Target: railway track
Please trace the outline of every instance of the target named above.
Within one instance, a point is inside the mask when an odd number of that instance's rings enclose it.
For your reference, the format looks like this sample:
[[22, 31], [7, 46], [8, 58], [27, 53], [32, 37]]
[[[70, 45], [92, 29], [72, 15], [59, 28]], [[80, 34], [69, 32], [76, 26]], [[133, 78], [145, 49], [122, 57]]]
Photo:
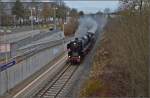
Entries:
[[70, 87], [72, 83], [71, 82], [72, 78], [74, 74], [78, 68], [78, 66], [71, 66], [71, 64], [67, 64], [67, 66], [65, 66], [61, 72], [61, 73], [58, 74], [53, 80], [48, 82], [43, 89], [42, 89], [33, 97], [36, 98], [59, 98], [63, 96], [66, 96], [64, 95], [66, 92], [68, 87]]

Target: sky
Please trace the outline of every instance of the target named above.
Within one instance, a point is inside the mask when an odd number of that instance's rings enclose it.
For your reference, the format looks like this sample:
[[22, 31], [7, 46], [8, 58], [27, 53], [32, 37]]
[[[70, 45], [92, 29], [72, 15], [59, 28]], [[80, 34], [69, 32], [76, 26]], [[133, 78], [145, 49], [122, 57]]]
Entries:
[[[71, 8], [75, 8], [79, 11], [81, 11], [81, 10], [85, 12], [83, 13], [95, 13], [99, 11], [102, 11], [106, 8], [110, 8], [111, 10], [112, 11], [113, 11], [118, 8], [119, 4], [119, 1], [117, 0], [62, 0], [63, 1], [67, 4], [66, 5], [70, 7]], [[46, 2], [54, 1], [56, 0], [36, 0], [34, 1], [39, 2], [43, 2], [48, 1]], [[0, 1], [10, 2], [15, 1], [17, 0], [2, 0]], [[33, 0], [20, 0], [26, 2], [28, 1], [29, 2]], [[57, 0], [57, 1], [61, 1], [59, 0]]]
[[110, 8], [112, 12], [113, 11], [117, 9], [119, 5], [119, 1], [115, 0], [109, 0], [111, 1], [107, 0], [98, 0], [100, 1], [96, 0], [89, 0], [85, 1], [87, 0], [83, 1], [84, 0], [80, 1], [73, 1], [69, 0], [71, 1], [63, 1], [67, 4], [66, 5], [72, 8], [76, 8], [78, 11], [82, 11], [81, 10], [85, 12], [86, 13], [94, 13], [100, 10], [101, 11], [102, 11], [106, 8]]

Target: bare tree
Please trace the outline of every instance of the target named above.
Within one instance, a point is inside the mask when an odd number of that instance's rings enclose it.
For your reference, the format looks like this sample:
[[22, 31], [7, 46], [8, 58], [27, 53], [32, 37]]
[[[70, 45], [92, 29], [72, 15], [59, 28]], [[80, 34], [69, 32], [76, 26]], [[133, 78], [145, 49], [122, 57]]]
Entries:
[[48, 3], [44, 3], [44, 6], [41, 13], [45, 21], [46, 22], [47, 22], [47, 18], [53, 16], [53, 8], [51, 7], [50, 6]]

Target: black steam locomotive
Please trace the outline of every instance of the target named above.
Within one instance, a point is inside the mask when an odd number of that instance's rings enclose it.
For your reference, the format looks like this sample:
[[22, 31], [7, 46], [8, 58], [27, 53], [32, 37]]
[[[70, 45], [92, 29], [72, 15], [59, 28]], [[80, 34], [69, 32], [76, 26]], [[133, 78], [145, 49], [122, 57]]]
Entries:
[[68, 58], [69, 62], [74, 64], [75, 63], [80, 63], [84, 57], [89, 51], [92, 47], [93, 43], [94, 45], [95, 39], [95, 33], [91, 32], [87, 32], [85, 36], [78, 38], [74, 38], [76, 39], [67, 44], [68, 56]]

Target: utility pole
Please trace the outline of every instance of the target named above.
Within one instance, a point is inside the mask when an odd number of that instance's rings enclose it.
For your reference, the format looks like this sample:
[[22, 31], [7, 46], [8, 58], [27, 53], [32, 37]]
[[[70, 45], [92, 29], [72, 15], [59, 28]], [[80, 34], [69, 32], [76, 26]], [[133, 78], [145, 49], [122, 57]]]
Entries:
[[2, 3], [1, 5], [2, 1], [0, 0], [0, 30], [1, 28], [2, 21], [1, 23], [2, 18], [1, 20], [2, 14]]
[[33, 31], [33, 19], [32, 8], [31, 9], [31, 27]]
[[64, 36], [65, 30], [64, 31], [65, 27], [65, 23], [63, 23], [63, 36], [62, 34], [63, 40], [63, 44], [64, 50], [65, 52], [65, 34]]
[[34, 21], [33, 14], [33, 10], [35, 10], [35, 8], [31, 7], [30, 10], [31, 14], [30, 12], [31, 16], [31, 27], [33, 31], [33, 19]]
[[0, 0], [0, 27], [1, 29], [2, 21], [2, 3], [1, 5], [2, 1]]
[[142, 10], [143, 0], [140, 0], [140, 10], [139, 8], [140, 12], [140, 16], [142, 14]]
[[14, 23], [14, 27], [16, 27], [16, 15], [13, 15]]
[[55, 7], [54, 8], [54, 23], [55, 27], [54, 27], [56, 30], [56, 10], [59, 8]]
[[[2, 22], [1, 21], [2, 21], [1, 17], [2, 19], [2, 13], [0, 12], [0, 30], [1, 28]], [[1, 10], [1, 9], [0, 8], [0, 10]]]

